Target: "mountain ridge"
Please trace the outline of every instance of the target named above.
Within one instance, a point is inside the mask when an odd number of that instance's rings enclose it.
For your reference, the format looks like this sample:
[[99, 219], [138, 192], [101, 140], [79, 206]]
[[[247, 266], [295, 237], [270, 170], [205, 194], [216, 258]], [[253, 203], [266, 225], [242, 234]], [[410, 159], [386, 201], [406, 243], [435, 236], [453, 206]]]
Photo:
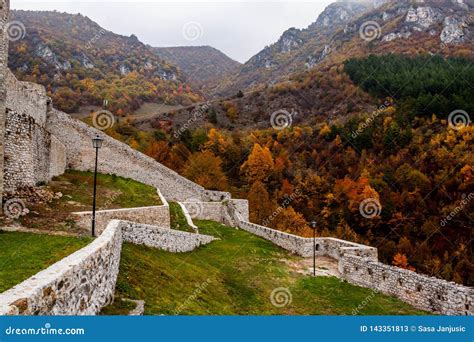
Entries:
[[[449, 45], [472, 44], [472, 36], [474, 19], [474, 1], [434, 1], [428, 0], [420, 2], [407, 0], [397, 1], [382, 0], [371, 2], [340, 1], [330, 4], [318, 17], [315, 22], [304, 29], [290, 28], [282, 34], [278, 41], [268, 46], [249, 59], [236, 74], [228, 80], [224, 80], [216, 90], [218, 96], [227, 96], [244, 89], [257, 87], [263, 84], [269, 85], [286, 80], [295, 73], [308, 71], [319, 65], [340, 48], [345, 48], [351, 40], [359, 39], [358, 43], [364, 43], [364, 38], [372, 46], [363, 46], [367, 53], [373, 46], [389, 46], [391, 41], [399, 39], [416, 38], [424, 34], [423, 40], [439, 37], [439, 46], [436, 52], [449, 54]], [[412, 44], [411, 47], [424, 48], [422, 44]], [[374, 37], [363, 37], [363, 35], [376, 33]], [[431, 51], [426, 47], [425, 52]], [[383, 47], [379, 50], [388, 50]]]
[[[14, 10], [12, 14], [12, 21], [21, 23], [24, 27], [24, 39], [13, 40], [10, 45], [9, 67], [20, 80], [35, 82], [44, 85], [60, 109], [69, 112], [76, 110], [80, 105], [93, 104], [99, 105], [107, 98], [115, 110], [129, 111], [137, 108], [142, 103], [150, 100], [188, 104], [201, 99], [201, 95], [184, 86], [184, 80], [176, 67], [160, 59], [134, 35], [128, 37], [116, 34], [103, 28], [98, 24], [82, 14], [71, 14], [54, 11], [30, 11]], [[117, 88], [121, 89], [119, 94]]]
[[241, 63], [234, 60], [219, 50], [211, 46], [206, 45], [204, 46], [188, 46], [166, 47], [150, 47], [153, 52], [160, 58], [178, 67], [186, 79], [192, 84], [205, 90], [209, 90], [216, 86], [219, 81], [227, 77], [241, 66]]

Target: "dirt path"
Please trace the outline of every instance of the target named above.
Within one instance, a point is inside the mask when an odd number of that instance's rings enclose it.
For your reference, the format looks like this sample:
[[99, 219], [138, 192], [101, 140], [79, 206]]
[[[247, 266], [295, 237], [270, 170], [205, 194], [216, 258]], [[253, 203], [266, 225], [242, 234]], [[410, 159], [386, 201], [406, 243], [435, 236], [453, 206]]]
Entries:
[[11, 232], [19, 232], [26, 233], [39, 234], [55, 236], [72, 237], [80, 237], [84, 235], [84, 234], [73, 233], [62, 231], [54, 231], [38, 229], [28, 228], [20, 226], [0, 226], [0, 231]]
[[[332, 276], [339, 278], [341, 277], [340, 273], [338, 269], [338, 264], [337, 260], [324, 256], [316, 256], [316, 276], [323, 276], [327, 277]], [[281, 260], [286, 264], [293, 270], [298, 273], [305, 275], [313, 275], [313, 258], [305, 258], [297, 261], [293, 261], [285, 259]]]

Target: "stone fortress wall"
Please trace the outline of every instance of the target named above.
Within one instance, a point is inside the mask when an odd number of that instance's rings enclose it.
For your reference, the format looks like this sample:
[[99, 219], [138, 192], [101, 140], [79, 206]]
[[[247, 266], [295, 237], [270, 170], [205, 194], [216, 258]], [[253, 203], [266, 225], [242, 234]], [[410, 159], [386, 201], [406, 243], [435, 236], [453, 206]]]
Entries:
[[[171, 224], [170, 217], [169, 204], [161, 193], [159, 189], [156, 189], [163, 205], [135, 208], [114, 209], [108, 210], [100, 210], [96, 211], [96, 235], [99, 236], [105, 229], [111, 220], [123, 220], [130, 221], [142, 224], [147, 224], [169, 229]], [[76, 225], [84, 231], [91, 232], [92, 212], [88, 211], [89, 212], [77, 212], [72, 214], [77, 217]]]
[[[97, 134], [106, 139], [100, 153], [99, 172], [119, 175], [159, 188], [166, 198], [182, 202], [193, 217], [215, 220], [242, 229], [271, 241], [281, 247], [305, 257], [311, 256], [313, 252], [313, 241], [251, 223], [248, 217], [248, 202], [241, 200], [232, 200], [229, 193], [209, 191], [124, 144], [119, 142], [99, 131], [52, 108], [42, 86], [17, 81], [7, 68], [8, 46], [4, 28], [8, 18], [9, 0], [0, 0], [0, 23], [2, 27], [0, 34], [0, 134], [0, 159], [0, 164], [4, 162], [4, 173], [0, 180], [0, 194], [24, 186], [33, 186], [63, 172], [67, 168], [82, 170], [92, 170], [95, 156], [90, 140]], [[136, 223], [112, 221], [100, 236], [93, 243], [38, 274], [29, 280], [0, 295], [0, 314], [78, 314], [95, 313], [112, 300], [122, 240], [158, 247], [165, 246], [171, 251], [185, 251], [211, 241], [211, 237], [203, 238], [196, 234], [184, 233]], [[474, 315], [473, 289], [377, 262], [377, 249], [332, 238], [318, 238], [316, 248], [317, 254], [330, 256], [339, 261], [339, 268], [343, 277], [349, 282], [395, 296], [421, 309], [441, 314]], [[116, 213], [104, 213], [104, 222], [115, 217]], [[133, 216], [127, 216], [132, 219], [139, 220]]]
[[207, 244], [215, 240], [212, 236], [190, 233], [125, 221], [113, 220], [108, 225], [101, 235], [90, 244], [33, 276], [0, 295], [0, 315], [94, 315], [99, 313], [103, 307], [111, 303], [114, 299], [115, 287], [119, 269], [121, 255], [122, 243], [125, 242], [157, 248], [176, 253], [189, 252], [202, 245]]
[[4, 182], [3, 178], [4, 162], [4, 147], [5, 125], [6, 103], [7, 90], [6, 85], [6, 78], [8, 70], [8, 42], [6, 29], [6, 25], [9, 19], [9, 0], [0, 0], [0, 203], [3, 203], [3, 194]]
[[[439, 314], [450, 315], [474, 315], [474, 289], [441, 279], [420, 274], [415, 272], [384, 264], [378, 261], [377, 248], [350, 242], [334, 238], [317, 237], [315, 243], [315, 252], [317, 256], [328, 256], [338, 261], [338, 267], [342, 278], [355, 285], [372, 289], [376, 292], [394, 296], [419, 309]], [[204, 219], [211, 219], [229, 225], [229, 217], [235, 227], [261, 237], [291, 252], [307, 258], [313, 256], [313, 239], [290, 234], [249, 222], [248, 217], [242, 209], [242, 200], [230, 201], [219, 203], [202, 203], [200, 208], [198, 203], [185, 203], [188, 209], [195, 213], [193, 218]]]
[[99, 152], [99, 171], [103, 173], [114, 174], [141, 182], [158, 188], [167, 199], [175, 201], [185, 201], [192, 199], [207, 201], [219, 201], [230, 199], [230, 194], [225, 192], [209, 191], [182, 176], [151, 158], [114, 139], [100, 131], [80, 121], [73, 119], [69, 115], [56, 110], [50, 110], [47, 129], [66, 146], [67, 162], [67, 167], [72, 169], [90, 171], [94, 167], [95, 152], [92, 146], [92, 138], [99, 134], [104, 140], [103, 145]]
[[[443, 315], [474, 315], [474, 289], [437, 278], [419, 274], [415, 272], [384, 264], [378, 261], [376, 248], [332, 238], [316, 238], [316, 254], [328, 256], [338, 260], [339, 268], [342, 278], [355, 285], [365, 287], [381, 293], [394, 296], [419, 309]], [[305, 257], [313, 256], [313, 239], [300, 237], [257, 225], [237, 218], [239, 228], [264, 238], [283, 248]]]
[[14, 193], [18, 188], [27, 187], [32, 187], [41, 182], [47, 182], [53, 177], [64, 173], [66, 166], [66, 158], [65, 147], [46, 129], [47, 119], [47, 104], [48, 100], [44, 87], [31, 83], [18, 81], [8, 69], [6, 73], [5, 82], [7, 91], [5, 103], [6, 109], [5, 117], [4, 170], [3, 178], [4, 182], [3, 193]]

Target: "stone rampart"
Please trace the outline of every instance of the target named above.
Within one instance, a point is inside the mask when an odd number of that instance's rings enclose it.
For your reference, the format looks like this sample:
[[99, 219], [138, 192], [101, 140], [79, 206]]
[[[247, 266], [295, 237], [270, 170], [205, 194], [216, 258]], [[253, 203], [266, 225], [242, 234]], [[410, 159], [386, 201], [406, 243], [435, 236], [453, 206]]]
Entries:
[[7, 30], [4, 30], [9, 19], [9, 11], [10, 5], [9, 0], [0, 0], [0, 203], [4, 202], [3, 201], [4, 181], [3, 177], [4, 171], [4, 152], [5, 138], [6, 102], [7, 92], [6, 81], [8, 70], [8, 57], [9, 41], [7, 35]]
[[121, 225], [124, 241], [139, 245], [144, 245], [149, 247], [156, 248], [175, 253], [180, 253], [189, 252], [197, 248], [202, 245], [207, 244], [217, 239], [211, 236], [163, 228], [131, 222], [121, 221]]
[[356, 285], [372, 289], [378, 292], [394, 296], [422, 310], [444, 315], [474, 315], [474, 289], [433, 277], [426, 276], [415, 272], [384, 264], [374, 260], [352, 255], [346, 255], [340, 261], [340, 267], [343, 277], [349, 282]]
[[51, 135], [50, 147], [49, 152], [49, 179], [61, 175], [65, 172], [66, 166], [66, 151], [64, 145], [55, 137]]
[[45, 127], [47, 118], [47, 105], [48, 99], [45, 88], [42, 86], [34, 83], [18, 81], [11, 71], [7, 69], [6, 76], [6, 85], [7, 89], [6, 100], [6, 108], [11, 111], [15, 112], [22, 115], [26, 115], [34, 119], [37, 125], [41, 127]]
[[[339, 261], [339, 270], [342, 277], [352, 284], [372, 289], [375, 291], [394, 296], [419, 309], [445, 315], [474, 315], [474, 289], [457, 284], [378, 262], [377, 249], [373, 247], [357, 244], [333, 238], [315, 238], [315, 251], [316, 255], [331, 257]], [[313, 238], [304, 238], [265, 227], [245, 221], [240, 221], [239, 227], [255, 235], [262, 237], [287, 250], [305, 257], [311, 257], [313, 253]]]
[[220, 201], [231, 198], [229, 193], [209, 191], [185, 178], [151, 158], [112, 138], [98, 130], [72, 118], [68, 115], [56, 110], [50, 110], [47, 127], [49, 132], [59, 139], [66, 148], [67, 162], [68, 168], [85, 171], [91, 171], [94, 165], [95, 155], [91, 139], [99, 134], [104, 140], [103, 146], [99, 153], [99, 173], [113, 174], [135, 180], [159, 188], [166, 198], [175, 201], [185, 201], [191, 198], [202, 200]]
[[65, 162], [65, 150], [64, 146], [40, 125], [36, 122], [35, 118], [26, 114], [8, 110], [6, 114], [4, 157], [4, 192], [13, 192], [19, 188], [36, 186], [40, 182], [47, 182], [54, 176], [64, 173], [66, 165]]
[[18, 81], [10, 71], [6, 68], [4, 82], [6, 87], [5, 102], [5, 113], [3, 154], [4, 170], [3, 179], [4, 183], [3, 192], [11, 193], [22, 187], [31, 187], [40, 182], [47, 182], [54, 176], [64, 173], [65, 167], [65, 147], [46, 130], [47, 112], [47, 97], [44, 87], [31, 83]]
[[0, 294], [0, 315], [95, 315], [105, 306], [113, 301], [119, 268], [122, 243], [126, 242], [160, 249], [172, 252], [189, 252], [202, 245], [207, 244], [215, 240], [212, 236], [190, 233], [125, 221], [113, 220], [108, 225], [101, 235], [90, 244], [12, 288]]
[[104, 306], [109, 304], [113, 301], [116, 281], [119, 269], [120, 256], [122, 243], [122, 236], [118, 221], [112, 221], [102, 235], [87, 246], [56, 263], [0, 295], [0, 315], [93, 315], [98, 313]]

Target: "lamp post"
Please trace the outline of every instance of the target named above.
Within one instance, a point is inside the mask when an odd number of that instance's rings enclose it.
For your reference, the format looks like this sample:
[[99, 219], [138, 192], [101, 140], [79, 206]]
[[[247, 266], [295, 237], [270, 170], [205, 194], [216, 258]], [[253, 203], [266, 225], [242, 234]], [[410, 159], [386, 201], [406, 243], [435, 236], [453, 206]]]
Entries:
[[315, 242], [316, 236], [316, 229], [317, 225], [316, 221], [312, 221], [310, 224], [310, 225], [313, 230], [313, 276], [316, 276], [316, 240]]
[[95, 237], [95, 232], [96, 210], [96, 201], [97, 179], [98, 157], [98, 152], [102, 145], [104, 139], [102, 138], [98, 135], [97, 135], [92, 139], [93, 145], [96, 151], [95, 156], [94, 182], [93, 195], [93, 207], [92, 228], [92, 237]]

